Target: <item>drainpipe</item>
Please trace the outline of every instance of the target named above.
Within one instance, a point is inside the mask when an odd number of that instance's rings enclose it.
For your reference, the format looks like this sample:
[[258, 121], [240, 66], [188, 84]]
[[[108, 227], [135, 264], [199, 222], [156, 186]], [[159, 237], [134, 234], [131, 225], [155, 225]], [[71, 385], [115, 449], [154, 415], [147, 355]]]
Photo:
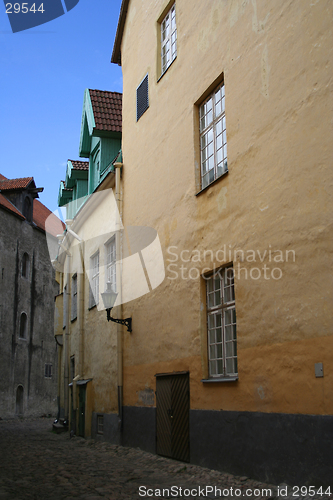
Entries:
[[[122, 202], [121, 195], [121, 168], [123, 164], [119, 162], [114, 164], [115, 170], [115, 195], [118, 212], [118, 217], [116, 221], [116, 260], [117, 258], [116, 271], [117, 285], [118, 297], [120, 297], [120, 303], [118, 311], [118, 318], [122, 318], [123, 314], [122, 299], [122, 290], [121, 267], [122, 246], [121, 237]], [[118, 395], [118, 412], [120, 431], [122, 431], [123, 425], [123, 357], [122, 334], [122, 325], [117, 324], [117, 373]]]
[[82, 274], [80, 274], [80, 284], [78, 280], [78, 286], [79, 298], [79, 305], [78, 309], [79, 317], [79, 367], [78, 371], [81, 375], [83, 379], [84, 375], [84, 311], [85, 283], [85, 276], [84, 253], [84, 243], [82, 240], [79, 244], [80, 256], [81, 258]]
[[[67, 230], [78, 242], [80, 258], [82, 269], [81, 268], [82, 273], [78, 273], [77, 280], [78, 302], [78, 311], [79, 339], [79, 354], [78, 373], [81, 375], [74, 376], [73, 381], [73, 409], [77, 410], [77, 395], [76, 386], [77, 380], [84, 377], [84, 313], [85, 283], [85, 275], [84, 252], [84, 241], [73, 231], [68, 222]], [[75, 420], [75, 430], [76, 428], [76, 421]]]
[[66, 262], [66, 290], [64, 289], [65, 298], [66, 304], [66, 324], [65, 328], [64, 349], [64, 414], [65, 412], [64, 418], [68, 423], [69, 413], [69, 337], [70, 331], [69, 333], [70, 314], [69, 307], [70, 285], [70, 255], [67, 251]]

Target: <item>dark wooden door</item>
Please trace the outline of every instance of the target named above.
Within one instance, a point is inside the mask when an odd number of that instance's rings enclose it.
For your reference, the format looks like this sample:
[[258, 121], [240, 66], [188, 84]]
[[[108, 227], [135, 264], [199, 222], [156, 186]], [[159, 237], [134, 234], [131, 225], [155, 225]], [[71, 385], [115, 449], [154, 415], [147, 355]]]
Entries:
[[183, 461], [189, 462], [190, 458], [189, 439], [189, 373], [178, 373], [167, 375], [157, 375], [156, 380], [156, 430], [157, 452], [158, 454]]

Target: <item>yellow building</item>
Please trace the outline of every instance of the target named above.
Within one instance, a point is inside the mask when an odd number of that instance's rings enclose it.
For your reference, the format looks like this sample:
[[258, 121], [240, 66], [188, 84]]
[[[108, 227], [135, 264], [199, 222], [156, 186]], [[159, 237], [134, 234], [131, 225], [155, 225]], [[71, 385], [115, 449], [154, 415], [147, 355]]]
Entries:
[[[123, 359], [123, 413], [120, 442], [183, 460], [260, 479], [324, 485], [330, 482], [332, 466], [333, 393], [332, 280], [330, 276], [332, 235], [332, 19], [333, 3], [329, 0], [290, 2], [224, 0], [197, 1], [123, 0], [111, 61], [123, 67], [122, 141], [123, 167], [122, 219], [124, 226], [147, 226], [155, 229], [161, 241], [166, 275], [162, 284], [123, 306], [122, 317], [132, 317], [133, 333], [122, 331]], [[115, 426], [108, 434], [117, 435]]]

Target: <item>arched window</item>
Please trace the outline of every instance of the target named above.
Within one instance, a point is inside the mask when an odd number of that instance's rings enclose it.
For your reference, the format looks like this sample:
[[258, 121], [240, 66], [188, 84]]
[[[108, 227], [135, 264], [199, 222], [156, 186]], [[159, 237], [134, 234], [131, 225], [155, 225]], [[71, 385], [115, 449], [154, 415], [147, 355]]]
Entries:
[[30, 264], [30, 262], [29, 255], [26, 253], [23, 254], [22, 263], [22, 277], [29, 278]]
[[20, 332], [19, 334], [20, 338], [26, 339], [27, 337], [27, 317], [26, 313], [23, 312], [21, 315], [20, 322]]

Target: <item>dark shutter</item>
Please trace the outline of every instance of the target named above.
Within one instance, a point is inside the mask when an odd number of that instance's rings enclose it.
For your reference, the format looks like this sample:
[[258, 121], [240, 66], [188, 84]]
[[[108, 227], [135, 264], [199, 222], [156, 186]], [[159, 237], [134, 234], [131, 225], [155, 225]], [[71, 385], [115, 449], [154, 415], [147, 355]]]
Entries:
[[148, 88], [148, 73], [140, 84], [137, 89], [137, 122], [139, 119], [148, 108], [149, 107]]

